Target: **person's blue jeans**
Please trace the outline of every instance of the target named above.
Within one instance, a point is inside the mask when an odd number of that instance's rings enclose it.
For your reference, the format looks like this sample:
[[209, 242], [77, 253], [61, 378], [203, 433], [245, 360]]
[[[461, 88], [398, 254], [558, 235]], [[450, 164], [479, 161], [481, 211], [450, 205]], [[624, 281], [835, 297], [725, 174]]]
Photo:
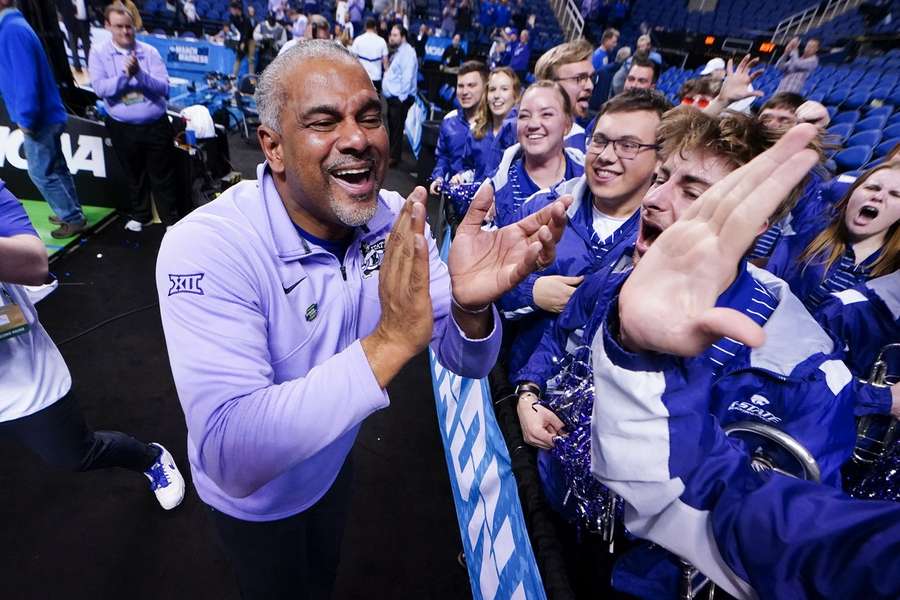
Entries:
[[62, 151], [60, 137], [65, 128], [65, 124], [58, 123], [45, 126], [39, 130], [24, 135], [24, 148], [28, 165], [28, 173], [32, 181], [55, 214], [65, 222], [76, 224], [83, 221], [84, 217], [71, 174]]

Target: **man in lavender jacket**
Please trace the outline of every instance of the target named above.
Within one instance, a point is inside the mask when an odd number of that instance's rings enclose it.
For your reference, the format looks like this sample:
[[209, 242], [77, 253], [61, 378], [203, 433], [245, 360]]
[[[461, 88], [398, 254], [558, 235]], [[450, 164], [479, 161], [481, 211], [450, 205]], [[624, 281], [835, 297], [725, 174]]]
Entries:
[[157, 50], [148, 44], [136, 40], [132, 17], [122, 4], [114, 2], [105, 9], [105, 25], [112, 35], [111, 40], [92, 49], [89, 59], [89, 71], [94, 92], [104, 100], [109, 115], [106, 124], [115, 149], [129, 180], [129, 219], [124, 227], [131, 231], [140, 231], [153, 220], [146, 183], [150, 184], [160, 218], [165, 225], [170, 225], [178, 219], [175, 211], [176, 193], [176, 174], [173, 151], [174, 134], [166, 113], [166, 103], [169, 93], [167, 70]]
[[494, 363], [500, 344], [500, 320], [491, 303], [536, 268], [550, 263], [565, 223], [566, 198], [521, 222], [490, 233], [479, 228], [493, 200], [489, 193], [477, 198], [457, 232], [446, 266], [440, 259], [425, 222], [426, 191], [419, 186], [408, 198], [379, 189], [386, 171], [389, 147], [378, 94], [357, 59], [347, 49], [324, 40], [309, 40], [280, 55], [261, 76], [256, 93], [261, 122], [258, 135], [266, 160], [258, 169], [258, 180], [239, 183], [180, 222], [164, 238], [155, 272], [172, 371], [188, 425], [188, 449], [193, 481], [236, 572], [243, 598], [328, 598], [333, 587], [348, 502], [350, 472], [345, 462], [364, 418], [389, 404], [385, 388], [406, 362], [430, 345], [443, 365], [469, 378], [485, 376]]

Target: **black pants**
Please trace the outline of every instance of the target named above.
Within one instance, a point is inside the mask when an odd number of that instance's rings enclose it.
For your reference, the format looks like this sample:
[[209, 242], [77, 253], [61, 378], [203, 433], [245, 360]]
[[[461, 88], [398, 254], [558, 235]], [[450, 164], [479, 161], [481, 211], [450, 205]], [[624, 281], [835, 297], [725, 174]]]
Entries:
[[176, 202], [176, 188], [177, 178], [173, 143], [174, 133], [167, 116], [163, 115], [160, 119], [150, 123], [142, 124], [124, 123], [108, 117], [106, 124], [118, 157], [129, 180], [129, 196], [130, 204], [124, 210], [129, 217], [142, 223], [148, 223], [152, 218], [149, 193], [152, 190], [160, 220], [166, 225], [170, 225], [177, 221]]
[[340, 557], [341, 543], [351, 496], [352, 468], [348, 458], [332, 487], [316, 504], [302, 513], [276, 521], [252, 522], [231, 517], [209, 506], [207, 508], [224, 550], [236, 573], [242, 598], [246, 600], [326, 600], [331, 597]]
[[387, 97], [390, 152], [390, 158], [393, 162], [401, 160], [404, 128], [406, 116], [415, 99], [411, 96], [401, 102], [397, 97]]
[[73, 62], [76, 70], [81, 70], [81, 63], [78, 51], [78, 41], [80, 38], [82, 47], [84, 49], [85, 63], [87, 67], [87, 60], [89, 56], [91, 47], [90, 38], [90, 20], [84, 20], [72, 19], [65, 22], [68, 35], [69, 46], [73, 56]]
[[91, 431], [87, 426], [77, 401], [73, 395], [69, 394], [50, 406], [29, 416], [0, 423], [0, 437], [13, 439], [40, 456], [43, 461], [52, 466], [72, 471], [86, 471], [114, 467], [121, 467], [141, 473], [149, 469], [159, 456], [159, 449], [118, 431]]

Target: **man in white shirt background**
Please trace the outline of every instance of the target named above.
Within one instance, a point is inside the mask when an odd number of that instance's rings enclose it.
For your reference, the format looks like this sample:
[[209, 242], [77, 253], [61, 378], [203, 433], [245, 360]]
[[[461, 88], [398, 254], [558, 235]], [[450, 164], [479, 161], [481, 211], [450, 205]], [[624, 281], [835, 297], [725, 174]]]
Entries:
[[370, 17], [365, 22], [365, 32], [353, 41], [350, 50], [359, 60], [372, 81], [377, 91], [381, 94], [381, 82], [384, 70], [388, 64], [388, 47], [384, 39], [376, 33], [376, 20]]

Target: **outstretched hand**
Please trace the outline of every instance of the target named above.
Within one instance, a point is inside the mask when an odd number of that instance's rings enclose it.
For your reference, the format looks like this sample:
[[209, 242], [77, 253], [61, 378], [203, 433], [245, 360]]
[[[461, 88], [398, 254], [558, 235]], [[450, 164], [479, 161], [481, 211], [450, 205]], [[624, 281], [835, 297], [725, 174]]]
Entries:
[[566, 225], [566, 209], [573, 200], [571, 196], [564, 196], [537, 212], [517, 222], [493, 231], [483, 230], [481, 226], [493, 204], [493, 187], [487, 183], [478, 191], [458, 228], [450, 249], [448, 264], [454, 299], [463, 307], [475, 309], [491, 303], [523, 280], [533, 271], [550, 265], [555, 257], [555, 244], [561, 237]]
[[740, 261], [781, 203], [818, 160], [816, 153], [806, 147], [816, 134], [815, 126], [802, 124], [792, 128], [771, 148], [711, 187], [673, 224], [663, 232], [641, 259], [623, 287], [619, 299], [620, 334], [624, 345], [634, 351], [648, 350], [683, 356], [697, 356], [717, 339], [727, 336], [753, 347], [761, 345], [765, 338], [762, 328], [745, 315], [735, 310], [715, 307], [716, 299], [733, 281]]
[[726, 75], [717, 98], [726, 105], [751, 97], [763, 97], [763, 91], [748, 89], [752, 82], [762, 74], [763, 70], [751, 71], [758, 62], [759, 58], [753, 58], [749, 54], [744, 56], [736, 68], [733, 67], [733, 59], [729, 59], [726, 66]]

